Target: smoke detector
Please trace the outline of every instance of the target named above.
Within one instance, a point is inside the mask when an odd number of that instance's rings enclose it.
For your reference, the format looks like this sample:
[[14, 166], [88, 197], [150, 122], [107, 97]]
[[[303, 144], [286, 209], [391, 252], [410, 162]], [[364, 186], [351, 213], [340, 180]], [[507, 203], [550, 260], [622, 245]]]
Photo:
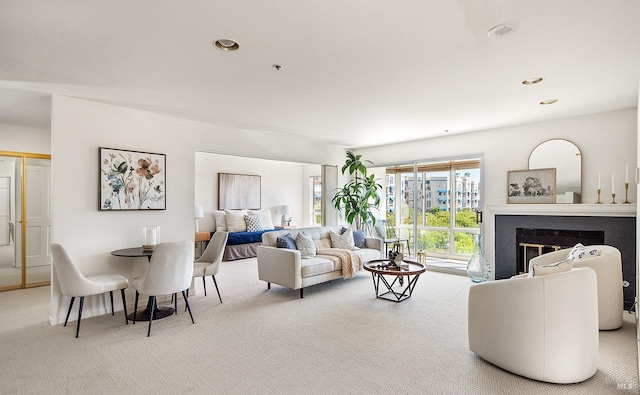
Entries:
[[518, 24], [514, 22], [509, 22], [502, 24], [498, 25], [490, 29], [487, 34], [489, 38], [500, 38], [505, 37], [514, 33], [518, 30]]

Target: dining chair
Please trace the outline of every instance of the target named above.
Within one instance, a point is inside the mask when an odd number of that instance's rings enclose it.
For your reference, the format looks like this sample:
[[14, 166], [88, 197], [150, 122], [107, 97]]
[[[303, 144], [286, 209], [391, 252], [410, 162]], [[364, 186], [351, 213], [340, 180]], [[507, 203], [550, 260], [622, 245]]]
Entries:
[[205, 278], [210, 275], [211, 275], [219, 297], [220, 303], [222, 303], [221, 297], [215, 276], [219, 271], [228, 237], [228, 233], [224, 231], [216, 231], [213, 235], [201, 257], [198, 258], [194, 263], [194, 268], [193, 277], [202, 277], [205, 297], [207, 295]]
[[121, 293], [125, 318], [125, 323], [128, 324], [126, 305], [125, 289], [129, 286], [129, 281], [123, 276], [115, 274], [109, 274], [89, 276], [84, 276], [80, 271], [63, 246], [57, 243], [52, 243], [50, 246], [52, 252], [54, 269], [59, 281], [62, 295], [71, 297], [68, 311], [65, 319], [64, 326], [66, 327], [68, 320], [71, 311], [76, 297], [80, 297], [78, 315], [76, 329], [76, 338], [78, 338], [84, 301], [85, 296], [97, 295], [109, 292], [111, 305], [112, 315], [114, 315], [113, 295], [113, 291], [119, 289]]
[[[133, 286], [136, 291], [134, 317], [137, 311], [138, 301], [140, 293], [147, 295], [151, 304], [149, 311], [154, 311], [157, 304], [157, 295], [171, 295], [181, 291], [192, 322], [195, 323], [188, 301], [187, 290], [191, 286], [194, 264], [194, 241], [184, 241], [161, 243], [156, 246], [150, 260], [146, 274], [142, 277], [133, 279]], [[149, 315], [148, 337], [150, 334], [153, 318], [153, 314]], [[174, 313], [177, 314], [177, 308]], [[133, 324], [136, 322], [134, 318]]]
[[398, 250], [402, 244], [402, 243], [406, 243], [408, 255], [411, 255], [411, 251], [408, 238], [399, 238], [396, 233], [396, 228], [390, 221], [386, 220], [377, 220], [374, 229], [377, 236], [382, 239], [385, 247], [385, 257], [388, 257], [389, 245], [392, 245], [392, 250], [399, 252]]

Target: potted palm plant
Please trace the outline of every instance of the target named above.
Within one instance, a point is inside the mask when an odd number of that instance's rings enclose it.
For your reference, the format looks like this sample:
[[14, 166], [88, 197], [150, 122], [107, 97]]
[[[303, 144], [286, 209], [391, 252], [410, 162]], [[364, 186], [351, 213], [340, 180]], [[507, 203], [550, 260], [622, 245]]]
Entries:
[[376, 219], [372, 209], [378, 207], [380, 203], [380, 197], [377, 191], [383, 187], [375, 180], [375, 174], [369, 175], [365, 163], [373, 164], [371, 161], [362, 159], [362, 155], [355, 155], [352, 151], [347, 151], [346, 156], [347, 158], [341, 170], [343, 176], [347, 171], [351, 179], [341, 188], [337, 188], [332, 199], [335, 208], [343, 212], [346, 221], [357, 229], [363, 229], [365, 225], [370, 221], [375, 226]]

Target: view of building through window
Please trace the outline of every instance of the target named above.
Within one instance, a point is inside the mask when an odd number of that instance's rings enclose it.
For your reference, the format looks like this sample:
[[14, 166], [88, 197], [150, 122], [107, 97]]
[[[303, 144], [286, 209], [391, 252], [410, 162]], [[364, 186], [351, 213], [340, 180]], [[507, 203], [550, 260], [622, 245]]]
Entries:
[[312, 226], [322, 226], [322, 209], [321, 205], [322, 197], [322, 181], [320, 176], [311, 177], [312, 199], [312, 216], [311, 214], [312, 222]]
[[479, 226], [476, 220], [480, 195], [480, 159], [466, 160], [387, 167], [385, 179], [385, 201], [386, 219], [396, 228], [396, 232], [400, 238], [408, 238], [413, 255], [422, 250], [430, 256], [458, 259], [467, 259], [473, 248], [473, 234], [479, 232]]

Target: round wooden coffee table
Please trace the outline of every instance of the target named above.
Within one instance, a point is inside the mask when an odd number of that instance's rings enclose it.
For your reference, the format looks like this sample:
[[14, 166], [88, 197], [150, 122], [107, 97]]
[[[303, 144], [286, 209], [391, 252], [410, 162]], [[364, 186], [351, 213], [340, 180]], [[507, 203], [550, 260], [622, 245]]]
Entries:
[[[389, 265], [390, 261], [383, 259], [369, 261], [363, 265], [364, 269], [371, 272], [375, 289], [376, 297], [398, 302], [408, 299], [412, 294], [420, 274], [424, 273], [426, 269], [426, 265], [415, 261], [403, 260], [399, 270], [391, 267], [383, 267]], [[385, 285], [386, 291], [380, 288], [380, 282]], [[403, 286], [405, 275], [407, 277], [406, 284], [407, 285]], [[392, 278], [391, 283], [386, 277]]]

